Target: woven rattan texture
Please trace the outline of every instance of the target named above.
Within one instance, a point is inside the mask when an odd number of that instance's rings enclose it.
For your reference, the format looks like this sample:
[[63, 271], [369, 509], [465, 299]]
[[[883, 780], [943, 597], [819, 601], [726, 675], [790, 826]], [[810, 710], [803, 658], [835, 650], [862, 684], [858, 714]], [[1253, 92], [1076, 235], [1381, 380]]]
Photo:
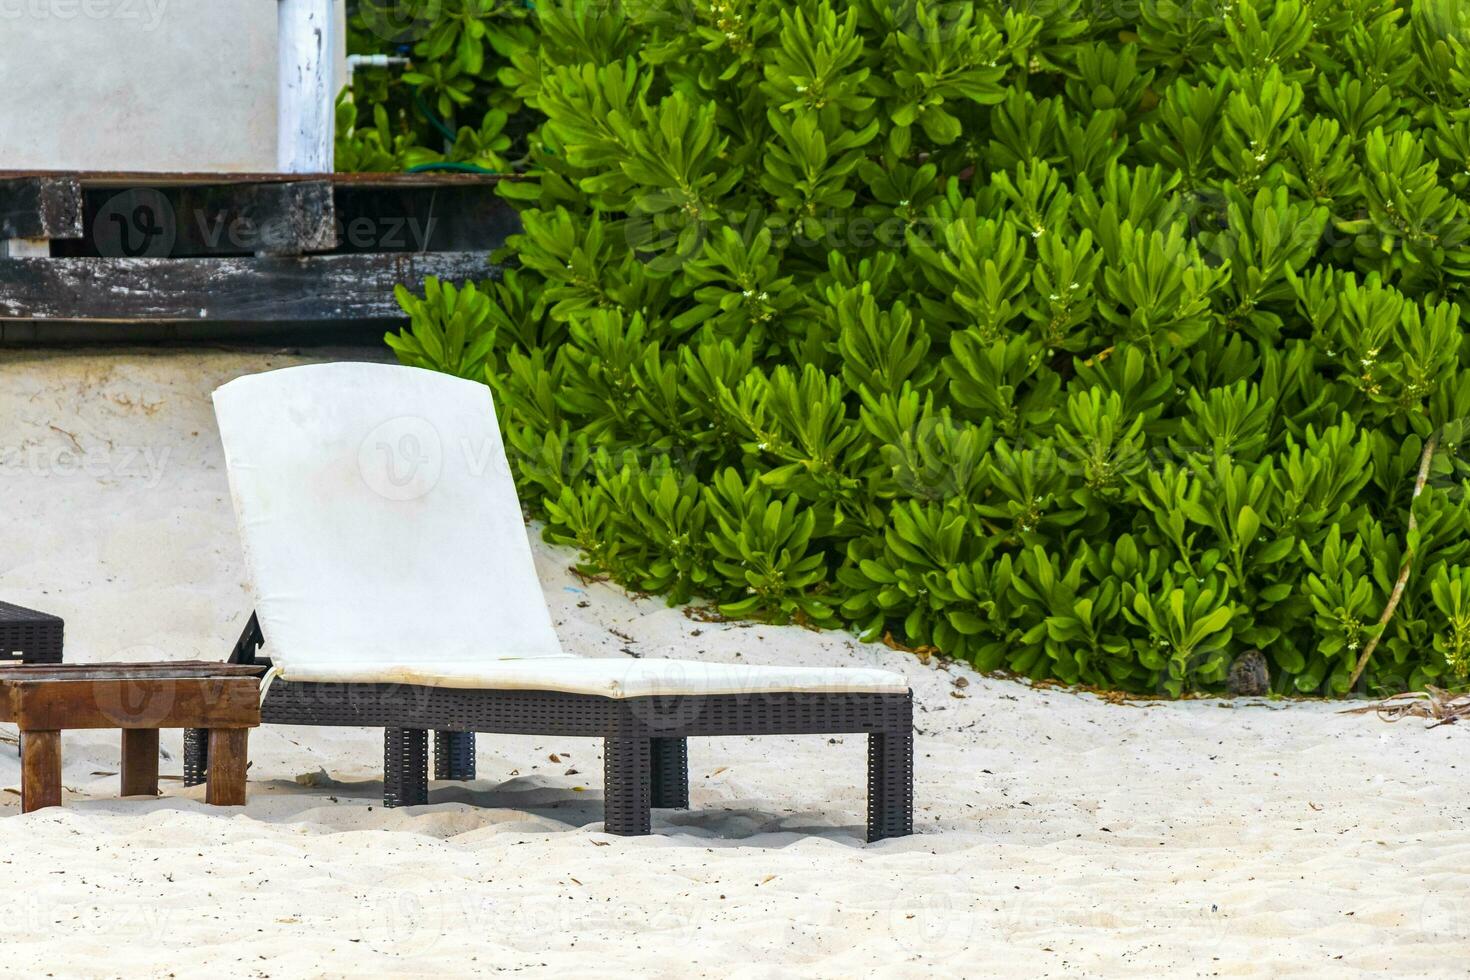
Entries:
[[682, 738], [655, 738], [651, 741], [651, 794], [652, 806], [662, 808], [689, 808], [687, 739]]
[[[434, 730], [434, 777], [445, 781], [475, 778], [475, 732], [604, 738], [605, 829], [617, 835], [641, 835], [651, 831], [651, 808], [686, 808], [689, 804], [687, 738], [693, 736], [868, 733], [868, 841], [912, 834], [913, 782], [912, 694], [767, 694], [652, 697], [617, 699], [559, 692], [457, 689], [414, 685], [289, 683], [276, 680], [262, 707], [263, 723], [384, 728], [384, 805], [415, 805], [428, 802], [428, 730]], [[207, 732], [191, 730], [185, 733], [185, 784], [204, 782], [207, 769]], [[231, 657], [231, 662], [262, 662], [254, 656], [264, 639], [252, 614]]]
[[[267, 723], [385, 727], [385, 806], [411, 805], [427, 800], [427, 729], [436, 729], [436, 778], [439, 770], [440, 738], [454, 731], [604, 737], [605, 827], [610, 834], [633, 835], [650, 833], [652, 807], [688, 807], [687, 736], [868, 733], [868, 839], [872, 841], [912, 833], [913, 779], [912, 697], [907, 694], [805, 694], [789, 693], [635, 698], [622, 700], [544, 691], [465, 690], [409, 685], [277, 683], [272, 686], [261, 715]], [[451, 739], [447, 764], [456, 765]]]
[[912, 724], [910, 694], [767, 694], [653, 697], [617, 699], [557, 692], [460, 689], [411, 685], [291, 683], [277, 681], [272, 685], [261, 711], [264, 723], [382, 727], [410, 725], [436, 730], [595, 737], [677, 737], [755, 734], [837, 734], [904, 730]]
[[391, 807], [421, 805], [428, 802], [428, 732], [422, 729], [389, 728], [385, 731], [384, 750], [384, 806]]
[[475, 755], [475, 734], [471, 732], [449, 731], [436, 731], [434, 735], [434, 779], [439, 780], [470, 781], [476, 777]]
[[0, 601], [0, 660], [16, 660], [30, 664], [61, 663], [63, 658], [63, 620], [55, 616]]

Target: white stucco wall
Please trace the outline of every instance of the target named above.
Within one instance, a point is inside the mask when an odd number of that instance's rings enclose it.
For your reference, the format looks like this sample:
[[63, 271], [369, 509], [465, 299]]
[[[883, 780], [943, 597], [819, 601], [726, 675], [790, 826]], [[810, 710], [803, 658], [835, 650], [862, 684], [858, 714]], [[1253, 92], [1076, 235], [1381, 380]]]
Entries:
[[28, 169], [263, 172], [276, 170], [277, 0], [0, 0], [0, 170]]

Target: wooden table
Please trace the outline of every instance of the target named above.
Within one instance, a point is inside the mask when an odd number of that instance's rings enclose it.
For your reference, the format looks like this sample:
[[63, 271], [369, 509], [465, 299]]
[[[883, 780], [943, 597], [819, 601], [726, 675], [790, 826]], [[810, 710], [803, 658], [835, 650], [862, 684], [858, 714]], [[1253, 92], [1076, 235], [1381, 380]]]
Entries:
[[22, 813], [61, 804], [60, 732], [69, 729], [121, 729], [121, 791], [124, 796], [158, 794], [159, 728], [199, 728], [209, 730], [209, 766], [206, 802], [215, 805], [243, 805], [246, 801], [246, 773], [249, 729], [259, 725], [259, 666], [197, 661], [166, 663], [104, 664], [55, 664], [0, 667], [0, 721], [15, 723], [20, 730], [22, 766]]

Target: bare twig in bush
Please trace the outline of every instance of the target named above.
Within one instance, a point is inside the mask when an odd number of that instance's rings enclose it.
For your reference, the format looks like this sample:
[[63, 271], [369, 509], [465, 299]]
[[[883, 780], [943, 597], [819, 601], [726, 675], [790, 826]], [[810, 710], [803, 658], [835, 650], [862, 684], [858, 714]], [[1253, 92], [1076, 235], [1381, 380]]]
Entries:
[[[1348, 686], [1349, 691], [1355, 687], [1401, 599], [1409, 576], [1413, 558], [1412, 545], [1407, 545], [1397, 580], [1379, 622], [1379, 632], [1369, 639], [1355, 667]], [[1438, 440], [1438, 432], [1429, 436], [1425, 443], [1411, 500], [1408, 527], [1410, 534], [1416, 529], [1417, 524], [1413, 509], [1413, 505], [1425, 486]]]
[[1382, 720], [1392, 722], [1411, 716], [1432, 720], [1431, 728], [1470, 718], [1470, 694], [1457, 695], [1428, 685], [1424, 692], [1404, 692], [1362, 707], [1347, 709], [1343, 713], [1360, 714], [1374, 712]]

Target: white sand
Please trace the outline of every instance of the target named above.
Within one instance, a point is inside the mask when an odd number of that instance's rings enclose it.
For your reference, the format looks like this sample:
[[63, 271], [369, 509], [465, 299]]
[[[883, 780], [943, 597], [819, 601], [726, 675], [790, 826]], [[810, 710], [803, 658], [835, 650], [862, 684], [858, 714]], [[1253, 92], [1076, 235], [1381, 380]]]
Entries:
[[[489, 971], [667, 976], [1048, 975], [1302, 975], [1389, 970], [1412, 975], [1464, 975], [1470, 930], [1465, 732], [1335, 714], [1329, 705], [1200, 702], [1114, 707], [1093, 698], [984, 678], [960, 666], [937, 669], [838, 633], [698, 623], [654, 600], [635, 601], [611, 586], [583, 586], [566, 570], [573, 556], [537, 543], [539, 568], [564, 644], [585, 655], [673, 655], [731, 662], [886, 665], [911, 676], [919, 704], [916, 837], [863, 845], [863, 738], [737, 738], [691, 742], [692, 811], [655, 811], [655, 837], [625, 840], [601, 834], [599, 744], [586, 740], [479, 736], [478, 782], [434, 786], [431, 806], [387, 811], [379, 805], [380, 732], [266, 726], [252, 737], [251, 802], [245, 809], [211, 809], [174, 779], [159, 800], [116, 800], [117, 734], [77, 732], [64, 736], [66, 807], [19, 816], [16, 745], [0, 743], [0, 856], [8, 882], [0, 926], [0, 971], [7, 975], [155, 976], [452, 975]], [[0, 351], [0, 597], [64, 615], [69, 661], [224, 657], [249, 610], [208, 392], [233, 376], [303, 359], [260, 352], [199, 352], [36, 355]], [[164, 733], [164, 776], [179, 774], [179, 734]], [[321, 786], [300, 786], [297, 775], [322, 771]]]

